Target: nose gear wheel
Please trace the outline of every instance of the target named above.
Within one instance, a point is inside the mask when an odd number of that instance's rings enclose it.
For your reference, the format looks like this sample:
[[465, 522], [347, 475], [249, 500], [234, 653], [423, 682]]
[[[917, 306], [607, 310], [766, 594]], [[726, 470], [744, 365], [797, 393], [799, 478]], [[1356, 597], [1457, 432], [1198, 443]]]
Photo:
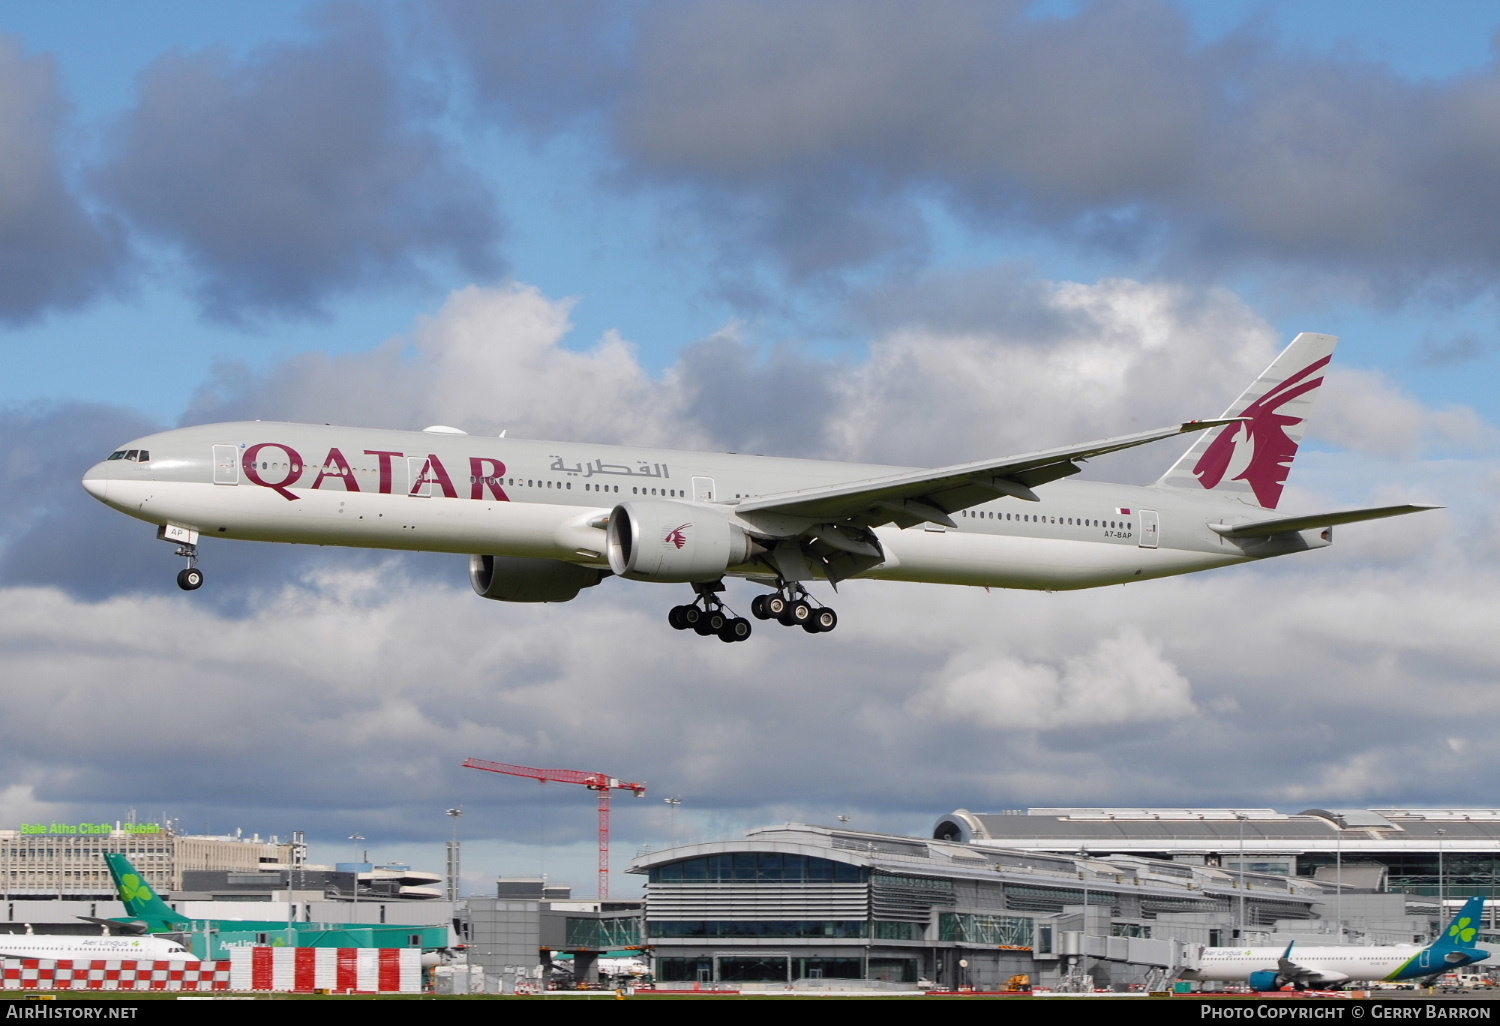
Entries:
[[201, 587], [204, 581], [204, 573], [196, 567], [197, 557], [197, 548], [195, 544], [182, 544], [175, 550], [174, 555], [188, 559], [188, 567], [180, 572], [176, 578], [179, 588], [185, 591], [194, 591]]

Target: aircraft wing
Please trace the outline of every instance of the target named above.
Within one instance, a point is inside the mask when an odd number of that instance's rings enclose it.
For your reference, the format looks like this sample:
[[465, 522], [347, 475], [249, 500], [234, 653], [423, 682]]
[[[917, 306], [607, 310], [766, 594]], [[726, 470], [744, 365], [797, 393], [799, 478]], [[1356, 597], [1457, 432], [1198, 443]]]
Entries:
[[1278, 959], [1277, 974], [1289, 982], [1317, 986], [1339, 984], [1349, 981], [1350, 977], [1345, 974], [1298, 963], [1290, 958], [1289, 953]]
[[739, 503], [735, 508], [739, 514], [765, 512], [872, 527], [893, 522], [904, 528], [927, 522], [956, 527], [950, 513], [1005, 496], [1038, 501], [1032, 488], [1080, 472], [1079, 461], [1187, 433], [1237, 422], [1241, 417], [1187, 422], [1174, 426], [1072, 446], [1007, 457], [766, 495]]
[[1436, 505], [1420, 504], [1401, 505], [1350, 510], [1261, 521], [1238, 525], [1210, 524], [1210, 529], [1226, 537], [1261, 537], [1402, 515], [1416, 512], [1444, 508]]
[[147, 927], [142, 923], [132, 920], [123, 920], [83, 916], [77, 916], [80, 920], [100, 926], [106, 930], [112, 935], [144, 935], [148, 933]]

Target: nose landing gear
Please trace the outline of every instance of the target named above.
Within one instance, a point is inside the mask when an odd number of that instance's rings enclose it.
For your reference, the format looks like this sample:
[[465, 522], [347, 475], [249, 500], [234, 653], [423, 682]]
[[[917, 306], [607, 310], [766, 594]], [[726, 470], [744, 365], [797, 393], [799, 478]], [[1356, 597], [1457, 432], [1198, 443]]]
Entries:
[[177, 584], [183, 591], [194, 591], [201, 587], [204, 581], [204, 573], [196, 567], [197, 555], [196, 545], [190, 544], [184, 544], [176, 549], [174, 554], [187, 559], [189, 566], [177, 574]]
[[721, 641], [728, 643], [744, 641], [752, 634], [752, 627], [748, 620], [734, 615], [715, 594], [724, 590], [722, 581], [692, 585], [698, 596], [693, 603], [673, 607], [668, 614], [669, 623], [677, 630], [691, 629], [701, 636], [718, 636]]

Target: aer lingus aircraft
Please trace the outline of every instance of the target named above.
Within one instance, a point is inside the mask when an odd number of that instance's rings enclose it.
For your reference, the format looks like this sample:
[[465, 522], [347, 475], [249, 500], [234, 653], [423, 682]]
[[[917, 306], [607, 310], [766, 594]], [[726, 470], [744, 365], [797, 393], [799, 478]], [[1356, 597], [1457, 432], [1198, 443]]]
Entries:
[[[417, 947], [432, 951], [449, 947], [449, 928], [417, 925], [233, 919], [192, 919], [174, 910], [153, 889], [123, 854], [105, 853], [106, 862], [127, 915], [118, 918], [89, 920], [101, 925], [138, 931], [142, 936], [136, 940], [150, 940], [159, 946], [168, 940], [150, 936], [165, 934], [182, 938], [206, 958], [228, 958], [228, 951], [236, 947], [269, 946], [356, 948], [388, 948]], [[151, 957], [197, 957], [192, 955], [157, 955]]]
[[[671, 626], [736, 642], [750, 636], [751, 625], [722, 602], [725, 576], [744, 577], [769, 589], [750, 603], [754, 616], [817, 633], [834, 629], [838, 616], [806, 591], [808, 583], [862, 578], [1040, 590], [1081, 589], [1171, 576], [1327, 546], [1335, 525], [1437, 508], [1402, 505], [1287, 516], [1276, 508], [1336, 338], [1303, 332], [1221, 417], [1044, 451], [930, 469], [475, 436], [441, 425], [414, 432], [254, 421], [186, 427], [129, 441], [85, 474], [83, 487], [106, 504], [152, 524], [188, 563], [177, 583], [190, 592], [203, 584], [197, 549], [203, 537], [469, 554], [471, 585], [481, 597], [514, 602], [564, 602], [609, 577], [692, 586], [696, 598], [670, 610]], [[1204, 432], [1160, 480], [1149, 486], [1064, 481], [1091, 458], [1191, 432]]]
[[1398, 982], [1433, 978], [1489, 957], [1490, 952], [1476, 947], [1486, 899], [1473, 896], [1439, 938], [1430, 945], [1340, 946], [1306, 947], [1296, 950], [1293, 942], [1285, 948], [1209, 948], [1204, 951], [1198, 967], [1182, 972], [1182, 979], [1248, 983], [1255, 991], [1274, 991], [1290, 985], [1299, 989], [1340, 987], [1348, 983], [1372, 981]]

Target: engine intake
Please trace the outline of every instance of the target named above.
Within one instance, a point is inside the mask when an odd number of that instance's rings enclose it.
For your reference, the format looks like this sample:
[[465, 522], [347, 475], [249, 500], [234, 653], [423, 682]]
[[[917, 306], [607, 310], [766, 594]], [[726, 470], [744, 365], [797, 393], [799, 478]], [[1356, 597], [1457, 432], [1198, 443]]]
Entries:
[[470, 558], [470, 575], [472, 588], [480, 597], [509, 602], [563, 602], [573, 600], [581, 589], [600, 584], [607, 572], [558, 560], [473, 554]]
[[729, 567], [746, 563], [763, 549], [747, 534], [720, 513], [706, 507], [673, 501], [647, 501], [621, 503], [612, 510], [607, 530], [607, 552], [611, 569], [618, 575], [633, 580], [664, 582], [707, 582], [719, 579]]

